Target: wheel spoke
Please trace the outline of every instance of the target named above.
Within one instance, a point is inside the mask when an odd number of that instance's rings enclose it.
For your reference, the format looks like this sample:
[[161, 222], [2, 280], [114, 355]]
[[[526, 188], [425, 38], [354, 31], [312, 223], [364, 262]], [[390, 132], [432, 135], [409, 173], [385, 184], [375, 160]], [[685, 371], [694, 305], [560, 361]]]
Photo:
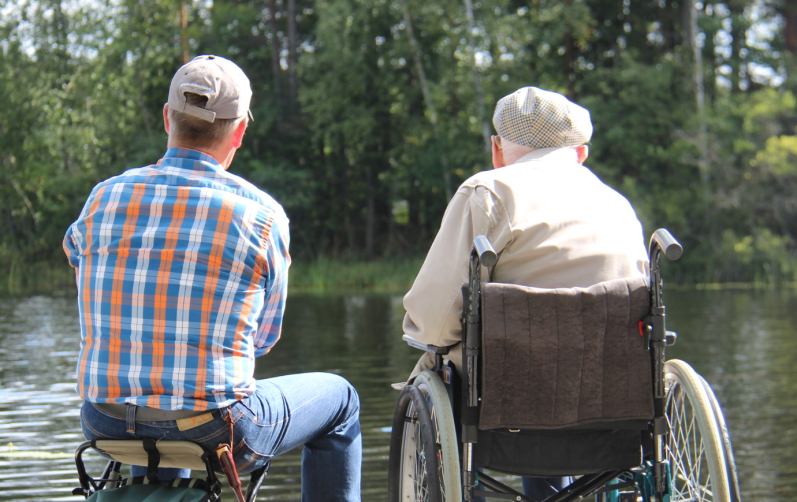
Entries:
[[[439, 458], [441, 457], [440, 453], [441, 445], [440, 432], [435, 426], [435, 441], [434, 441], [436, 449], [435, 454], [438, 458], [437, 464], [439, 467], [439, 479], [445, 479], [445, 463]], [[427, 401], [432, 419], [432, 424], [437, 424], [438, 422], [437, 413], [433, 403], [431, 397], [428, 397]], [[443, 501], [446, 501], [446, 497], [445, 484], [441, 482], [440, 487]]]
[[705, 450], [693, 410], [682, 393], [676, 387], [668, 404], [670, 412], [669, 416], [671, 429], [670, 457], [673, 463], [672, 467], [676, 482], [674, 487], [677, 495], [682, 496], [686, 500], [713, 500], [713, 494], [709, 488], [710, 484], [710, 476], [706, 476], [702, 481], [701, 476], [705, 475], [703, 461]]
[[724, 500], [722, 472], [715, 472], [717, 468], [716, 450], [718, 437], [716, 428], [712, 427], [714, 414], [713, 408], [706, 405], [702, 387], [696, 387], [695, 382], [701, 383], [700, 377], [689, 366], [682, 362], [676, 362], [667, 373], [667, 396], [665, 407], [669, 430], [667, 445], [667, 455], [669, 459], [672, 479], [671, 488], [671, 502], [711, 502], [715, 501], [715, 474], [720, 477], [720, 494], [716, 496]]
[[[393, 424], [401, 421], [403, 434], [391, 434], [391, 448], [389, 482], [389, 502], [457, 502], [461, 501], [456, 431], [447, 390], [438, 376], [432, 372], [426, 371], [417, 376], [414, 383], [402, 393]], [[393, 455], [400, 448], [401, 456]]]
[[423, 439], [421, 432], [420, 425], [417, 419], [417, 413], [415, 413], [413, 423], [414, 434], [416, 447], [414, 452], [415, 456], [414, 461], [415, 470], [413, 478], [414, 486], [414, 498], [413, 502], [425, 502], [427, 498], [426, 456]]

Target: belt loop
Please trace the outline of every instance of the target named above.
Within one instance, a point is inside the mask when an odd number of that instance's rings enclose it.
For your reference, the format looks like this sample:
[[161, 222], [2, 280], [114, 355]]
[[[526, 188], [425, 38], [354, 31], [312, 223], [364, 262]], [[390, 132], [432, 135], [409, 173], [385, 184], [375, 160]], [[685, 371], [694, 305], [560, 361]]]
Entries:
[[127, 406], [126, 418], [126, 422], [127, 432], [135, 437], [135, 425], [136, 405], [128, 403]]

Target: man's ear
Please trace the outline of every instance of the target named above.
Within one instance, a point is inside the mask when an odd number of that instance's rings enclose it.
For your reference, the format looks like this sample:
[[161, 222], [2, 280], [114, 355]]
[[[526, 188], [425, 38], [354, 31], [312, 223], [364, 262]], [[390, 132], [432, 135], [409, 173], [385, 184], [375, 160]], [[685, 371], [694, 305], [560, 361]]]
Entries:
[[499, 148], [495, 140], [492, 140], [492, 147], [491, 151], [492, 153], [492, 163], [494, 168], [497, 169], [505, 166], [506, 165], [503, 154], [503, 150]]
[[248, 125], [248, 120], [244, 118], [239, 124], [233, 134], [233, 140], [232, 144], [233, 148], [240, 148], [241, 146], [245, 131]]
[[579, 164], [583, 164], [586, 160], [588, 158], [589, 148], [587, 145], [581, 145], [576, 148], [577, 154], [577, 160]]
[[169, 108], [169, 106], [167, 102], [164, 106], [163, 111], [164, 124], [164, 128], [168, 136], [169, 133], [170, 125], [168, 114]]

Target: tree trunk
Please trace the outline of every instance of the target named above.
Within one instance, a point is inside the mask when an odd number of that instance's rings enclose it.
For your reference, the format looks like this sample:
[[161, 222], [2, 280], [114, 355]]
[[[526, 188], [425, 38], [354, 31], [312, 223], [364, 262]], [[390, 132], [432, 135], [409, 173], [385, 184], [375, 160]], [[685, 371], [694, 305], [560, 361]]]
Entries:
[[375, 232], [376, 222], [376, 214], [373, 177], [373, 163], [369, 161], [366, 173], [366, 198], [367, 214], [366, 218], [365, 253], [368, 258], [372, 258], [374, 253]]
[[296, 14], [296, 0], [288, 0], [288, 18], [287, 22], [288, 26], [288, 61], [289, 95], [290, 110], [294, 112], [298, 94], [297, 74], [296, 70], [297, 58], [297, 37]]
[[10, 181], [12, 186], [23, 202], [31, 217], [33, 221], [35, 226], [38, 226], [39, 220], [34, 210], [29, 198], [26, 195], [19, 184], [13, 177]]
[[480, 124], [483, 137], [485, 151], [490, 154], [491, 148], [491, 131], [489, 123], [485, 119], [485, 102], [484, 91], [480, 74], [476, 64], [476, 47], [473, 32], [475, 27], [475, 23], [472, 0], [464, 0], [468, 25], [468, 49], [471, 54], [472, 73], [477, 99], [477, 105], [478, 119]]
[[684, 44], [692, 52], [692, 64], [695, 98], [699, 123], [697, 142], [699, 157], [697, 163], [703, 195], [703, 199], [707, 209], [704, 223], [711, 233], [710, 238], [715, 243], [716, 227], [713, 223], [714, 219], [712, 204], [712, 196], [710, 182], [707, 122], [705, 108], [705, 100], [704, 69], [702, 48], [697, 45], [698, 29], [698, 11], [695, 5], [695, 0], [683, 0], [682, 9], [683, 38]]
[[793, 54], [797, 53], [797, 6], [792, 0], [786, 0], [784, 3], [784, 10], [783, 14], [785, 23], [784, 28], [784, 36], [786, 49]]
[[[697, 13], [695, 9], [694, 0], [682, 0], [681, 5], [681, 21], [683, 42], [684, 46], [694, 51], [696, 47], [695, 39], [697, 31]], [[696, 60], [698, 56], [694, 54], [695, 60]], [[701, 62], [702, 60], [702, 56], [700, 56]]]
[[437, 143], [437, 147], [440, 153], [440, 158], [443, 174], [444, 189], [447, 200], [449, 200], [453, 197], [450, 176], [448, 159], [444, 148], [440, 143], [440, 138], [437, 113], [434, 104], [431, 99], [428, 83], [422, 63], [422, 53], [414, 34], [412, 20], [405, 0], [401, 0], [401, 6], [403, 11], [403, 15], [413, 53], [413, 57], [429, 119], [431, 124], [434, 137]]
[[181, 3], [180, 17], [181, 31], [181, 43], [183, 64], [189, 63], [188, 37], [187, 39], [188, 16], [187, 13], [186, 0], [182, 0]]
[[[717, 72], [716, 49], [715, 39], [717, 32], [715, 28], [705, 30], [704, 46], [702, 50], [701, 58], [704, 66], [704, 89], [709, 106], [713, 106], [716, 95], [716, 76]], [[708, 15], [705, 4], [699, 14]], [[711, 16], [717, 15], [714, 12]]]
[[683, 10], [684, 18], [684, 38], [692, 52], [693, 58], [693, 74], [695, 89], [695, 97], [699, 120], [699, 135], [698, 139], [700, 154], [698, 165], [705, 200], [708, 205], [710, 196], [707, 132], [705, 105], [704, 71], [702, 51], [696, 42], [698, 33], [698, 12], [695, 7], [694, 0], [685, 0]]
[[[572, 32], [572, 27], [569, 22], [566, 21], [565, 46], [565, 68], [568, 91], [568, 98], [572, 101], [576, 101], [575, 88], [574, 55], [574, 44]], [[569, 7], [571, 4], [571, 0], [564, 0], [565, 7]]]
[[744, 19], [744, 13], [745, 7], [742, 0], [728, 2], [732, 26], [730, 32], [732, 38], [731, 45], [732, 51], [729, 60], [729, 64], [731, 68], [731, 92], [736, 93], [742, 91], [743, 75], [746, 75], [746, 63], [742, 51], [746, 46], [746, 23]]
[[282, 45], [282, 41], [279, 35], [279, 29], [277, 17], [277, 9], [276, 0], [268, 0], [269, 20], [268, 20], [271, 33], [270, 50], [271, 48], [271, 66], [273, 81], [273, 88], [272, 92], [276, 112], [277, 124], [279, 126], [281, 119], [281, 77], [280, 54]]

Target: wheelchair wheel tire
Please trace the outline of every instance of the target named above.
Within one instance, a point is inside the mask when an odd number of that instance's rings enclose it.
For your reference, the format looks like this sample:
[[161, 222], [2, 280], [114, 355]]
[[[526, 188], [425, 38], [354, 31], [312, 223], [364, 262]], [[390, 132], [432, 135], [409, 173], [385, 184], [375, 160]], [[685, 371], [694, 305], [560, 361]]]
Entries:
[[725, 458], [725, 451], [716, 412], [702, 379], [687, 363], [679, 360], [666, 361], [665, 370], [665, 384], [667, 389], [665, 413], [670, 429], [666, 447], [672, 475], [671, 485], [670, 502], [687, 501], [715, 501], [728, 502], [732, 500]]
[[439, 465], [440, 459], [435, 441], [435, 431], [426, 398], [417, 386], [408, 384], [401, 392], [394, 417], [391, 435], [388, 480], [388, 502], [442, 502], [442, 493], [439, 477], [440, 469]]
[[435, 432], [435, 442], [439, 448], [440, 470], [439, 477], [443, 502], [452, 501], [460, 502], [462, 498], [460, 465], [459, 460], [459, 450], [452, 408], [445, 385], [440, 377], [432, 371], [425, 371], [416, 377], [414, 384], [419, 389], [426, 399]]
[[431, 371], [424, 371], [415, 378], [414, 382], [403, 390], [398, 402], [391, 436], [388, 491], [390, 502], [445, 501], [461, 502], [462, 498], [459, 463], [459, 454], [453, 412], [446, 388], [439, 376]]
[[706, 380], [701, 377], [701, 379], [714, 411], [722, 441], [724, 453], [725, 467], [727, 473], [730, 493], [730, 502], [740, 502], [741, 498], [738, 481], [738, 474], [728, 429], [725, 421], [724, 414], [718, 401], [715, 394]]

